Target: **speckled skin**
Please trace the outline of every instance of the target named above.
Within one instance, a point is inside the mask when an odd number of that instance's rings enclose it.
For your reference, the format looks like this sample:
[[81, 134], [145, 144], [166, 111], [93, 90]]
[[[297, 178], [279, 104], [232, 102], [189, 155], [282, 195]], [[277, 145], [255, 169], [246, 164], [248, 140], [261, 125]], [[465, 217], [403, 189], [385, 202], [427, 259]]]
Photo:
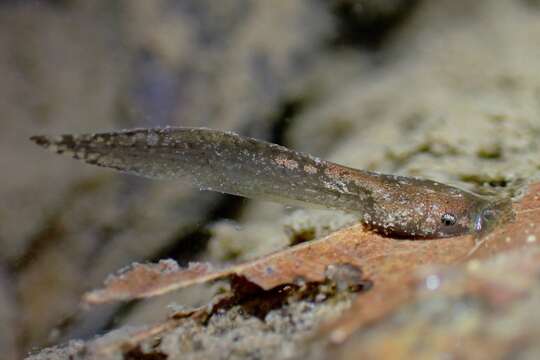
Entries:
[[161, 129], [140, 129], [88, 135], [65, 135], [57, 137], [37, 136], [31, 138], [35, 142], [58, 153], [66, 153], [92, 164], [156, 179], [183, 179], [203, 189], [249, 197], [303, 205], [314, 205], [359, 213], [367, 226], [383, 234], [403, 238], [438, 238], [473, 233], [481, 234], [503, 219], [507, 219], [511, 211], [510, 203], [505, 201], [494, 203], [469, 192], [430, 180], [374, 173], [346, 167], [277, 145], [228, 132], [199, 128], [165, 128]]

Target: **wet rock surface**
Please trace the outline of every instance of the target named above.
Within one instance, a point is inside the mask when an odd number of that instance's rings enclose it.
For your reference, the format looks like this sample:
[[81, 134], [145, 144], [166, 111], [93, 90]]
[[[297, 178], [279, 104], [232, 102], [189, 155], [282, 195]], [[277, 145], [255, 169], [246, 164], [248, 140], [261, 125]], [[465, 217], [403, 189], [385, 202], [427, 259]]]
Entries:
[[[145, 126], [205, 126], [235, 131], [273, 141], [347, 165], [370, 170], [428, 177], [477, 191], [514, 194], [522, 181], [537, 179], [540, 162], [540, 12], [535, 1], [437, 1], [284, 1], [226, 0], [216, 6], [214, 1], [142, 1], [42, 2], [13, 1], [0, 5], [0, 141], [2, 177], [0, 192], [0, 259], [3, 268], [0, 295], [3, 323], [13, 327], [17, 340], [0, 330], [0, 345], [15, 355], [57, 344], [30, 357], [34, 359], [88, 357], [83, 341], [123, 325], [144, 326], [164, 317], [168, 301], [188, 306], [204, 305], [215, 288], [184, 289], [167, 298], [81, 311], [78, 303], [83, 292], [100, 284], [107, 275], [131, 263], [172, 257], [182, 264], [194, 259], [217, 263], [249, 259], [294, 244], [318, 238], [355, 220], [348, 215], [307, 210], [293, 212], [278, 205], [198, 192], [178, 183], [149, 181], [90, 167], [41, 151], [27, 140], [30, 135], [91, 132]], [[451, 270], [453, 291], [430, 292], [423, 301], [414, 302], [337, 350], [340, 358], [352, 357], [361, 346], [367, 357], [383, 353], [392, 339], [393, 354], [430, 355], [448, 351], [452, 344], [437, 341], [447, 334], [464, 340], [462, 356], [480, 355], [480, 343], [497, 343], [503, 353], [534, 357], [539, 352], [531, 340], [538, 331], [538, 322], [523, 316], [533, 310], [538, 284], [533, 275], [505, 272], [521, 261], [519, 254], [502, 255], [477, 266], [480, 274], [508, 274], [493, 280], [503, 289], [514, 285], [531, 296], [492, 307], [489, 296], [465, 303], [459, 294], [465, 293], [472, 270], [464, 266]], [[211, 318], [205, 326], [188, 322], [124, 356], [158, 358], [299, 358], [320, 348], [318, 342], [304, 342], [323, 321], [336, 317], [350, 305], [350, 297], [343, 295], [325, 301], [295, 300], [259, 319], [234, 308]], [[498, 341], [504, 332], [524, 345], [521, 353], [511, 349], [512, 344]], [[104, 336], [126, 336], [125, 328]], [[419, 345], [419, 333], [433, 336]]]

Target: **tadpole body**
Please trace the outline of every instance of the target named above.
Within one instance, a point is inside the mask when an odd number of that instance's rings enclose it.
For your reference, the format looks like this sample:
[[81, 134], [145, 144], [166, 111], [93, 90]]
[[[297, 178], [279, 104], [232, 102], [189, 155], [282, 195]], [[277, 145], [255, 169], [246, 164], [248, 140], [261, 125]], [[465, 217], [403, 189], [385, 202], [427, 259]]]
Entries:
[[156, 179], [180, 179], [188, 182], [203, 190], [210, 190], [252, 198], [272, 200], [283, 203], [343, 210], [360, 214], [363, 222], [371, 228], [386, 235], [404, 238], [436, 238], [454, 236], [472, 233], [481, 234], [512, 214], [510, 201], [493, 202], [467, 191], [431, 180], [383, 174], [355, 169], [330, 162], [278, 145], [228, 132], [203, 128], [163, 128], [159, 129], [138, 129], [95, 134], [51, 136], [35, 136], [31, 138], [37, 144], [56, 152], [69, 154], [88, 163]]

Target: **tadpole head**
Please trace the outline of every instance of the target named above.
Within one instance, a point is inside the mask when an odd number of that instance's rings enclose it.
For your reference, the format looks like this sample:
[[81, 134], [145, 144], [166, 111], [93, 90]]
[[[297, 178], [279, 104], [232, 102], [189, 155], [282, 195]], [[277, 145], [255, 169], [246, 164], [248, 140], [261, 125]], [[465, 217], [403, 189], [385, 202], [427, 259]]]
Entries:
[[511, 200], [506, 199], [491, 202], [486, 206], [481, 208], [475, 216], [473, 226], [473, 230], [477, 235], [481, 236], [489, 232], [499, 225], [506, 222], [513, 220], [514, 216], [512, 209], [512, 205]]

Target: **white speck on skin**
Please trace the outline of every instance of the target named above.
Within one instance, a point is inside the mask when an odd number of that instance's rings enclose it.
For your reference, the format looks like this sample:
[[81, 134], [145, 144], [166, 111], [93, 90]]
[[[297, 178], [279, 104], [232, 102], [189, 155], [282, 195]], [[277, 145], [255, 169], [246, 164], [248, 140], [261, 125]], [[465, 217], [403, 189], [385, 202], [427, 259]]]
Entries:
[[154, 146], [158, 144], [159, 140], [159, 135], [153, 132], [150, 132], [147, 136], [147, 144], [150, 146]]
[[290, 170], [294, 170], [294, 169], [298, 168], [298, 162], [292, 159], [289, 159], [285, 157], [280, 157], [282, 156], [275, 158], [274, 161], [277, 164]]
[[136, 133], [134, 137], [135, 137], [135, 141], [138, 142], [143, 142], [145, 139], [146, 138], [145, 134], [138, 132], [140, 133]]
[[310, 174], [316, 174], [317, 172], [317, 168], [311, 165], [304, 165], [304, 171], [305, 171]]
[[535, 235], [529, 235], [528, 237], [527, 235], [526, 242], [529, 243], [533, 243], [537, 241], [535, 240], [537, 240]]

